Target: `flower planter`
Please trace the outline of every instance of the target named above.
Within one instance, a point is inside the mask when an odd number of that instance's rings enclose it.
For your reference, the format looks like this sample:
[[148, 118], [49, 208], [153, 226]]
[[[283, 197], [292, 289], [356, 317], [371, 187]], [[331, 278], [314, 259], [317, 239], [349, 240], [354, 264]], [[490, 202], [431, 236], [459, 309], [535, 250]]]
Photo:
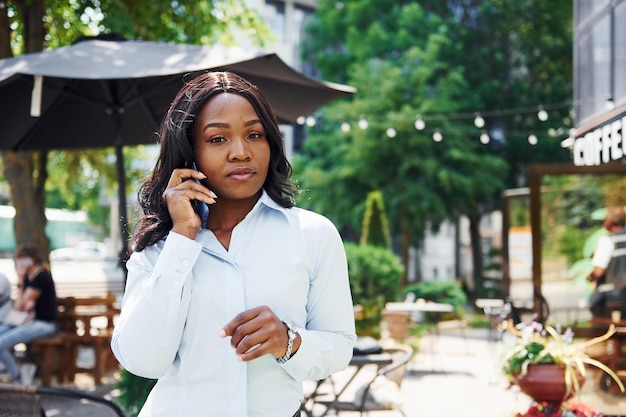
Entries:
[[[526, 375], [515, 375], [515, 381], [522, 391], [537, 402], [560, 403], [570, 398], [575, 394], [576, 388], [574, 385], [568, 388], [565, 381], [565, 369], [563, 366], [551, 364], [537, 364], [528, 366]], [[579, 390], [585, 382], [585, 378], [580, 373], [576, 372], [578, 383]]]

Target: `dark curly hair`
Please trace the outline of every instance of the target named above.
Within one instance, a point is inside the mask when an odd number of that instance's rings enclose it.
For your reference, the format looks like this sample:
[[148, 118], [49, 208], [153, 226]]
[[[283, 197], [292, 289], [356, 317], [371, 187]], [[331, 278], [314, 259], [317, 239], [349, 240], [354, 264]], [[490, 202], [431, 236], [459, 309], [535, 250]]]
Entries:
[[191, 166], [194, 160], [194, 142], [192, 134], [196, 116], [208, 100], [221, 93], [230, 93], [239, 95], [247, 99], [252, 105], [265, 129], [271, 153], [268, 172], [263, 188], [275, 201], [286, 208], [294, 206], [295, 187], [290, 183], [291, 166], [285, 154], [282, 136], [279, 129], [276, 116], [270, 104], [258, 88], [243, 78], [231, 72], [206, 72], [187, 81], [175, 97], [159, 128], [160, 153], [152, 172], [140, 186], [138, 196], [139, 204], [143, 212], [136, 226], [134, 237], [134, 251], [141, 251], [146, 247], [155, 243], [167, 234], [173, 228], [173, 223], [162, 197], [174, 169]]

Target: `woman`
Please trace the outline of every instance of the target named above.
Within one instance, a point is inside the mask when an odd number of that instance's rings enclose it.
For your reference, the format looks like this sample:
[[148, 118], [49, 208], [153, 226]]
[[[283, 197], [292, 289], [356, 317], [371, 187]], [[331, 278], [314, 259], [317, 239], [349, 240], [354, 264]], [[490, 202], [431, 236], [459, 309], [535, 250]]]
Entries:
[[14, 310], [26, 313], [27, 318], [21, 323], [10, 324], [6, 323], [0, 324], [0, 360], [3, 364], [11, 381], [17, 381], [20, 377], [20, 370], [11, 351], [16, 344], [29, 342], [35, 339], [52, 335], [56, 329], [56, 322], [58, 315], [58, 307], [55, 286], [51, 274], [43, 265], [42, 258], [38, 249], [28, 245], [17, 248], [15, 262], [18, 279], [18, 292], [13, 304]]
[[356, 338], [345, 254], [339, 234], [330, 221], [320, 215], [293, 207], [294, 190], [289, 183], [291, 169], [273, 110], [260, 91], [244, 79], [230, 72], [206, 73], [186, 83], [175, 98], [159, 130], [161, 151], [152, 174], [140, 187], [139, 200], [144, 213], [136, 228], [134, 253], [128, 262], [128, 280], [120, 317], [113, 334], [112, 347], [120, 363], [133, 374], [158, 380], [139, 416], [195, 416], [288, 417], [299, 415], [303, 379], [319, 380], [348, 366]]

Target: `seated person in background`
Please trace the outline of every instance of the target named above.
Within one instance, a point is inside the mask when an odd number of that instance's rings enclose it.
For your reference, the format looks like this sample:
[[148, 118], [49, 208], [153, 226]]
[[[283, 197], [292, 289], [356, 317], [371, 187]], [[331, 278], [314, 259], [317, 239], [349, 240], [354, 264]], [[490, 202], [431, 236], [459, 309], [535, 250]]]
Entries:
[[607, 213], [602, 225], [611, 235], [599, 238], [592, 261], [594, 268], [588, 277], [589, 281], [596, 285], [589, 302], [592, 314], [597, 317], [609, 317], [612, 309], [626, 311], [626, 231], [625, 227], [626, 213], [622, 206], [607, 207]]
[[54, 282], [50, 272], [43, 266], [41, 255], [37, 248], [30, 246], [22, 246], [17, 249], [15, 262], [18, 279], [18, 292], [12, 308], [20, 312], [29, 312], [28, 317], [21, 323], [10, 323], [6, 321], [0, 324], [0, 361], [6, 369], [10, 381], [17, 381], [20, 376], [20, 370], [11, 350], [17, 344], [30, 342], [35, 339], [51, 335], [55, 332], [58, 313], [57, 297]]
[[11, 309], [12, 305], [11, 294], [11, 284], [8, 278], [4, 274], [0, 273], [0, 323], [2, 323], [9, 313]]

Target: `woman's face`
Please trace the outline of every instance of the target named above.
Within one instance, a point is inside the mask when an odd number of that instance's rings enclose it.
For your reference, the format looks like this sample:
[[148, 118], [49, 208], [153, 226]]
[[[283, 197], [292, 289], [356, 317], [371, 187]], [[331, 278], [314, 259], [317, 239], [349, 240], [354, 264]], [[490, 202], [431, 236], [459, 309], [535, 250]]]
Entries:
[[16, 269], [16, 273], [17, 271], [18, 275], [23, 275], [30, 267], [34, 265], [34, 262], [32, 258], [28, 257], [20, 257], [15, 260]]
[[201, 110], [194, 125], [194, 133], [195, 155], [197, 168], [207, 176], [206, 183], [217, 195], [219, 199], [239, 200], [253, 198], [257, 198], [267, 176], [270, 159], [270, 148], [263, 125], [251, 104], [246, 98], [233, 93], [221, 93], [208, 101]]

